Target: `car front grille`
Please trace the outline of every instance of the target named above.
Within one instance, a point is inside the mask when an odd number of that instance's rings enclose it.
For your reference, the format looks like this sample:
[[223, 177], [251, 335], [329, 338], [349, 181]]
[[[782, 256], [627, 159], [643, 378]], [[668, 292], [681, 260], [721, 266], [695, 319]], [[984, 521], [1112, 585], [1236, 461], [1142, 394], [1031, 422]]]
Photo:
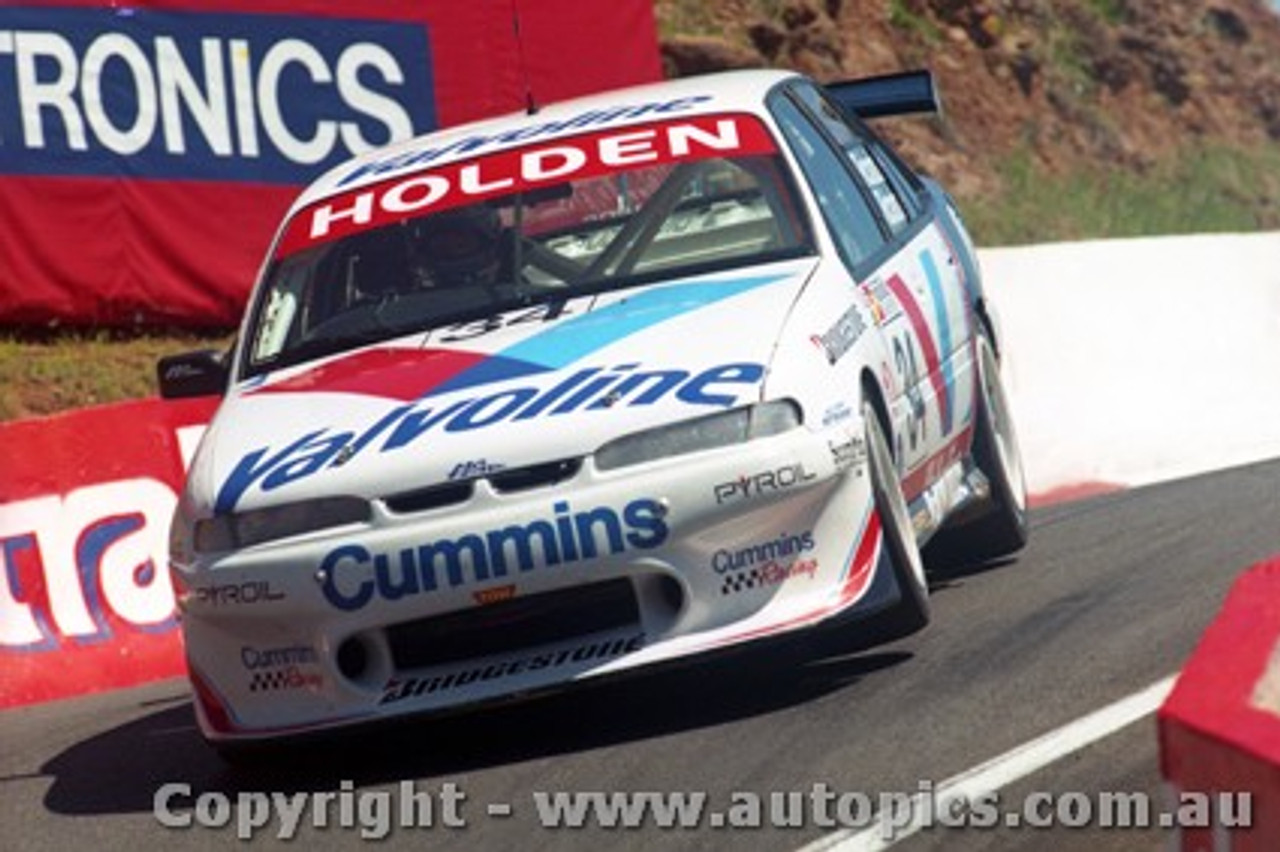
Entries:
[[385, 630], [395, 668], [400, 671], [438, 666], [495, 655], [503, 655], [588, 635], [639, 626], [639, 609], [633, 585], [628, 579], [616, 579], [558, 591], [538, 594], [477, 606], [466, 610], [395, 625]]
[[406, 514], [431, 510], [465, 502], [471, 498], [475, 484], [471, 481], [447, 483], [414, 491], [401, 493], [387, 497], [385, 502], [388, 508], [395, 513]]
[[553, 485], [575, 477], [581, 468], [582, 459], [577, 458], [560, 460], [508, 470], [503, 470], [490, 475], [489, 478], [495, 489], [502, 493], [507, 493]]
[[[490, 473], [485, 476], [499, 494], [513, 493], [543, 487], [550, 487], [571, 479], [580, 472], [582, 464], [582, 458], [568, 458], [516, 468], [504, 469]], [[476, 479], [467, 479], [443, 483], [387, 496], [384, 500], [389, 510], [398, 514], [411, 514], [464, 503], [473, 497]]]

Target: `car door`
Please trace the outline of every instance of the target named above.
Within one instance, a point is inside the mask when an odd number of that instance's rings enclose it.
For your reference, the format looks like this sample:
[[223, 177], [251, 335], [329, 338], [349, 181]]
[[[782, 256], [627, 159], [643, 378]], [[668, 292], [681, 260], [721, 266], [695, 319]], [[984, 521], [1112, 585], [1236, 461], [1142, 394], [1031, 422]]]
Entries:
[[[904, 492], [912, 499], [965, 449], [972, 406], [972, 382], [968, 352], [969, 320], [959, 257], [948, 243], [924, 187], [860, 121], [846, 115], [814, 84], [800, 81], [791, 90], [817, 134], [842, 164], [843, 177], [861, 212], [874, 220], [881, 236], [881, 242], [850, 262], [847, 251], [841, 253], [872, 308], [873, 319], [886, 337], [891, 353], [891, 408], [898, 459], [905, 477]], [[854, 232], [862, 234], [860, 244], [865, 248], [869, 242], [866, 223], [855, 222]], [[819, 203], [836, 192], [826, 187], [819, 194]], [[829, 221], [851, 221], [837, 211]], [[845, 208], [856, 203], [845, 198]]]

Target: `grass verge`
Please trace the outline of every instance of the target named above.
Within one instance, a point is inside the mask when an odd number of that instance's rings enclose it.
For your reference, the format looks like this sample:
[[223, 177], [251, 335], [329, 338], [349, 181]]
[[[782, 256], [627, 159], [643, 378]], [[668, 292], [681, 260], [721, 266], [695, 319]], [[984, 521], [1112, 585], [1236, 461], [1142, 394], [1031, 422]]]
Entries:
[[1027, 155], [1011, 157], [1003, 171], [1005, 191], [995, 198], [957, 199], [976, 242], [981, 245], [1012, 245], [1075, 240], [1194, 233], [1246, 232], [1280, 230], [1280, 150], [1272, 148], [1247, 150], [1221, 148], [1189, 149], [1141, 173], [1114, 171], [1104, 166], [1059, 177], [1046, 177], [1034, 169]]
[[110, 402], [153, 396], [157, 394], [155, 363], [161, 356], [194, 349], [226, 347], [231, 339], [229, 334], [200, 334], [188, 331], [166, 331], [126, 332], [97, 330], [39, 331], [0, 328], [0, 421], [42, 416], [69, 409]]

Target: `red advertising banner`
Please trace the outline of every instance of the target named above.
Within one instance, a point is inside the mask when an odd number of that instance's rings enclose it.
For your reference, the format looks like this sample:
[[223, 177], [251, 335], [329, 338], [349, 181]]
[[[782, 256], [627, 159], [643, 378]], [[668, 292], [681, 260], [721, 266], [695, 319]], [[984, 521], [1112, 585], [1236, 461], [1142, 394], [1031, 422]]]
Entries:
[[234, 325], [278, 221], [301, 185], [357, 153], [445, 126], [662, 76], [650, 0], [619, 0], [602, 10], [565, 0], [141, 0], [124, 8], [101, 0], [22, 1], [0, 8], [0, 222], [0, 323]]
[[47, 418], [0, 424], [0, 709], [183, 674], [184, 666], [167, 564], [169, 522], [180, 493], [185, 464], [218, 400], [205, 399], [181, 402], [142, 401], [95, 408]]

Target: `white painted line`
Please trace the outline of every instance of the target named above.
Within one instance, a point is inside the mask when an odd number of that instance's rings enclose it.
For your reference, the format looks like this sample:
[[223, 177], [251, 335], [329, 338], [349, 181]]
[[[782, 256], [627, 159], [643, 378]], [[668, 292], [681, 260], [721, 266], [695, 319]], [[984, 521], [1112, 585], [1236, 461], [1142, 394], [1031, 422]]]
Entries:
[[1176, 678], [1175, 673], [1140, 691], [1014, 748], [984, 763], [941, 782], [932, 790], [936, 808], [928, 812], [919, 799], [913, 802], [913, 816], [908, 823], [896, 818], [903, 814], [879, 813], [873, 825], [860, 829], [845, 829], [825, 836], [802, 848], [801, 852], [871, 852], [885, 849], [915, 834], [925, 826], [925, 812], [945, 813], [949, 802], [958, 799], [973, 801], [996, 791], [1153, 713], [1169, 693]]

